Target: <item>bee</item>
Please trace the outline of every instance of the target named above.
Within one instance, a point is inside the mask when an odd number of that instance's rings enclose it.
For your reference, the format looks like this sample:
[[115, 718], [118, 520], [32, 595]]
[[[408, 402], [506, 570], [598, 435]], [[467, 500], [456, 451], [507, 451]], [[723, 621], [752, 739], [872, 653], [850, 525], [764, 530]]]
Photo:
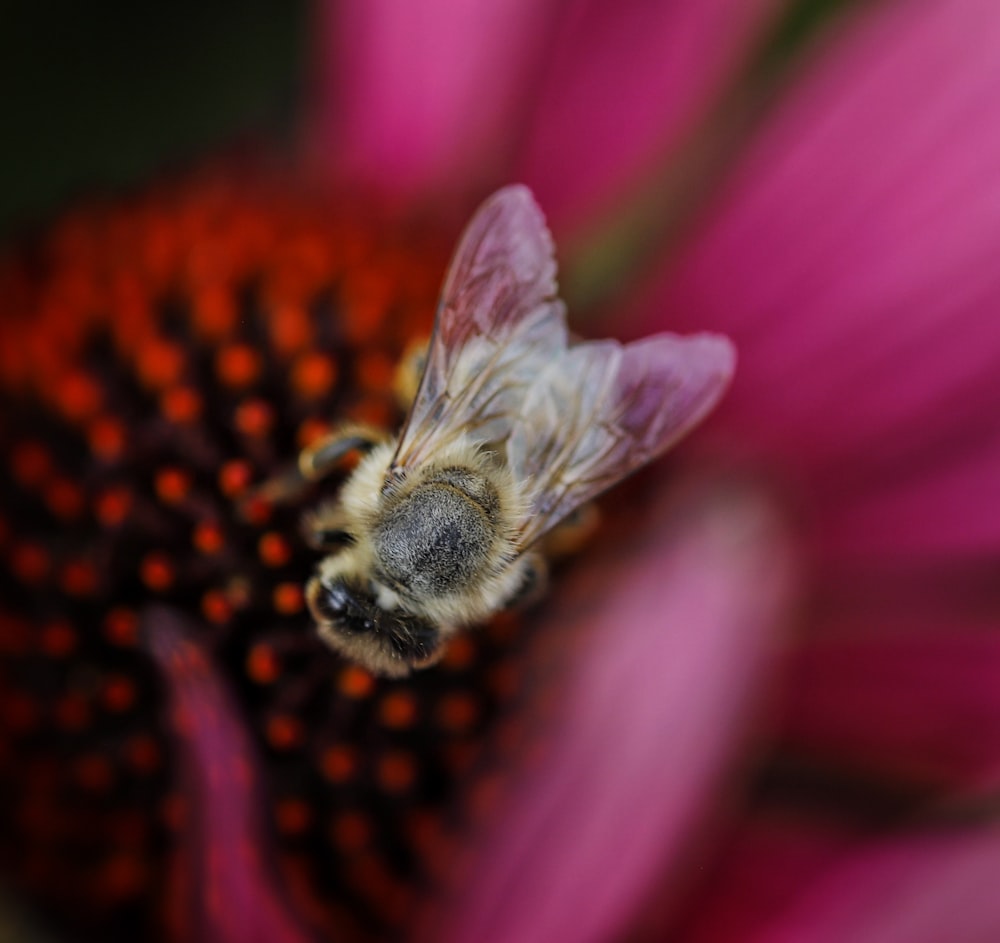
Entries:
[[400, 677], [438, 661], [450, 636], [536, 594], [545, 583], [547, 566], [543, 538], [593, 498], [662, 453], [705, 417], [721, 396], [734, 370], [735, 352], [727, 338], [706, 334], [683, 337], [663, 333], [625, 346], [611, 340], [569, 343], [564, 305], [557, 296], [555, 249], [542, 214], [526, 186], [509, 186], [492, 195], [475, 214], [461, 238], [445, 279], [432, 335], [409, 412], [398, 436], [359, 426], [343, 428], [302, 453], [299, 464], [301, 476], [312, 481], [326, 474], [352, 449], [365, 453], [332, 502], [312, 513], [306, 526], [313, 544], [329, 551], [306, 586], [306, 600], [321, 637], [334, 650], [381, 676]]

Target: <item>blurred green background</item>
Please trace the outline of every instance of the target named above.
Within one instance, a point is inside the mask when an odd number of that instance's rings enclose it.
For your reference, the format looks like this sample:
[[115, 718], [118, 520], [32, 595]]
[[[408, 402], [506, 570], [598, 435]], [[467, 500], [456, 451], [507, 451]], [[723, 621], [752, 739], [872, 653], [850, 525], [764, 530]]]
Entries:
[[286, 138], [291, 131], [293, 108], [300, 94], [305, 43], [305, 0], [222, 0], [140, 4], [118, 0], [97, 3], [60, 0], [8, 0], [0, 3], [0, 239], [41, 220], [82, 190], [132, 184], [159, 168], [192, 159], [198, 153], [244, 137]]

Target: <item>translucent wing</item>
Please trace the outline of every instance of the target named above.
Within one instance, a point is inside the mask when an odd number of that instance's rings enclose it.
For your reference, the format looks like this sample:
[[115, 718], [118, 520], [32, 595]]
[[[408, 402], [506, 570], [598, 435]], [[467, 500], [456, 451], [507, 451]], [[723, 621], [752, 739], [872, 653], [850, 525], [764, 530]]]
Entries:
[[391, 469], [415, 467], [458, 434], [469, 434], [484, 442], [503, 442], [530, 384], [544, 366], [566, 348], [565, 308], [556, 297], [556, 268], [553, 244], [542, 215], [529, 190], [521, 185], [501, 189], [482, 205], [463, 234], [444, 283], [424, 373], [400, 439]]
[[663, 334], [624, 346], [612, 341], [585, 343], [569, 349], [544, 370], [529, 390], [507, 443], [507, 458], [517, 481], [522, 482], [531, 499], [520, 525], [519, 546], [526, 548], [573, 509], [591, 499], [667, 449], [708, 414], [727, 386], [735, 364], [735, 351], [727, 339], [713, 335], [678, 336]]

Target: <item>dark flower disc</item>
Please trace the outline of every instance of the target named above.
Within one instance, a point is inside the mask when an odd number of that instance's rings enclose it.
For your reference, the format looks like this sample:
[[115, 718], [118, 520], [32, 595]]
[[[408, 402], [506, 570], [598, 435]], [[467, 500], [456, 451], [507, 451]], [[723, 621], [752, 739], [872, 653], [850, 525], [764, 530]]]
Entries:
[[246, 498], [254, 485], [289, 467], [302, 447], [343, 417], [390, 425], [400, 420], [391, 391], [396, 361], [409, 339], [428, 329], [448, 246], [432, 227], [382, 228], [346, 203], [299, 198], [228, 168], [160, 185], [130, 200], [78, 208], [41, 236], [8, 250], [0, 261], [0, 297], [5, 307], [0, 330], [0, 552], [0, 854], [6, 882], [75, 938], [107, 940], [158, 938], [193, 811], [181, 781], [170, 685], [149, 651], [151, 612], [179, 618], [233, 696], [254, 743], [264, 801], [262, 829], [273, 846], [276, 879], [309, 924], [337, 931], [337, 939], [379, 937], [407, 918], [445, 851], [455, 795], [482, 761], [481, 741], [519, 687], [518, 620], [502, 616], [489, 629], [456, 639], [441, 666], [403, 681], [382, 681], [339, 659], [319, 642], [303, 604], [303, 586], [319, 558], [300, 537], [303, 510], [331, 494], [336, 482], [315, 487], [302, 504], [273, 507]]

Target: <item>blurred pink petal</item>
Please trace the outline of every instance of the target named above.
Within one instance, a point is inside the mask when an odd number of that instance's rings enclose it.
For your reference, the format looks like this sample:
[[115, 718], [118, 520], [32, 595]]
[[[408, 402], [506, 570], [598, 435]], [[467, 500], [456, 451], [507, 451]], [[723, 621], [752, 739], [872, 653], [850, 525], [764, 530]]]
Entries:
[[824, 556], [868, 564], [884, 559], [919, 561], [938, 554], [959, 558], [977, 554], [995, 554], [1000, 546], [1000, 414], [995, 417], [984, 411], [978, 431], [984, 442], [973, 450], [959, 442], [960, 449], [947, 453], [932, 474], [908, 479], [904, 474], [879, 481], [846, 506], [843, 513], [830, 520], [822, 537]]
[[949, 457], [948, 444], [983, 420], [980, 406], [1000, 399], [996, 352], [1000, 347], [1000, 271], [993, 262], [1000, 236], [1000, 131], [994, 117], [1000, 86], [1000, 8], [987, 0], [939, 0], [920, 4], [893, 3], [869, 12], [830, 48], [824, 60], [800, 79], [751, 149], [738, 172], [681, 255], [657, 300], [657, 323], [676, 329], [710, 325], [733, 335], [744, 365], [736, 380], [729, 412], [731, 432], [808, 474], [848, 475], [900, 462], [920, 449]]
[[785, 740], [808, 756], [891, 775], [918, 778], [925, 782], [955, 786], [999, 781], [1000, 762], [1000, 637], [989, 626], [941, 625], [935, 635], [912, 631], [888, 637], [874, 630], [877, 626], [859, 626], [855, 637], [814, 639], [788, 657], [788, 695], [781, 717]]
[[[825, 876], [842, 861], [845, 853], [859, 845], [859, 838], [840, 826], [806, 825], [801, 818], [777, 818], [773, 815], [757, 813], [743, 817], [734, 833], [727, 837], [724, 856], [718, 858], [707, 873], [702, 873], [699, 889], [685, 902], [685, 912], [672, 928], [676, 932], [668, 938], [690, 943], [732, 943], [758, 939], [754, 932], [791, 907], [802, 889]], [[642, 940], [663, 939], [661, 929], [651, 935], [641, 935]]]
[[266, 850], [268, 846], [260, 819], [261, 804], [252, 749], [237, 718], [237, 709], [215, 674], [204, 652], [188, 637], [182, 617], [163, 607], [150, 612], [146, 625], [151, 649], [165, 676], [170, 693], [173, 728], [178, 740], [178, 756], [185, 817], [181, 849], [173, 877], [176, 911], [170, 913], [175, 937], [185, 943], [303, 943], [311, 939], [280, 895]]
[[765, 506], [756, 499], [732, 497], [664, 525], [663, 514], [627, 552], [617, 580], [608, 581], [608, 558], [578, 572], [560, 595], [559, 606], [586, 618], [587, 636], [578, 640], [565, 693], [548, 749], [537, 765], [524, 769], [479, 847], [475, 866], [462, 872], [458, 895], [427, 939], [493, 941], [599, 941], [616, 938], [666, 869], [678, 866], [677, 857], [706, 815], [717, 813], [719, 778], [732, 771], [763, 680], [769, 676], [774, 631], [790, 603], [791, 565], [785, 539]]
[[737, 67], [777, 0], [714, 0], [693, 4], [638, 0], [624, 4], [607, 1], [468, 3], [444, 0], [412, 6], [377, 0], [322, 4], [315, 148], [315, 160], [340, 179], [369, 183], [403, 198], [438, 190], [453, 195], [522, 175], [533, 186], [555, 225], [578, 218], [648, 163], [651, 150], [663, 151], [690, 124]]
[[560, 230], [585, 220], [594, 209], [607, 204], [635, 174], [649, 170], [652, 160], [661, 160], [698, 119], [742, 63], [774, 10], [782, 5], [778, 0], [718, 0], [694, 3], [655, 0], [579, 0], [561, 17], [536, 96], [523, 153], [515, 163], [514, 176], [527, 182], [537, 194], [553, 227]]
[[454, 192], [478, 183], [481, 176], [495, 177], [498, 160], [509, 155], [510, 131], [520, 100], [534, 76], [534, 65], [557, 15], [557, 5], [521, 0], [466, 3], [461, 0], [435, 0], [414, 5], [390, 0], [320, 3], [319, 65], [315, 160], [324, 171], [346, 180], [376, 185], [380, 191], [405, 198], [440, 188]]
[[850, 831], [758, 814], [744, 822], [729, 848], [730, 853], [713, 871], [697, 894], [676, 938], [688, 943], [931, 943], [991, 943], [1000, 937], [1000, 909], [996, 908], [994, 887], [997, 863], [1000, 859], [1000, 832], [995, 827], [975, 831], [955, 826], [910, 831], [906, 834], [876, 841]]
[[758, 934], [741, 938], [757, 943], [941, 943], [946, 940], [967, 943], [990, 943], [1000, 938], [1000, 909], [996, 901], [996, 878], [1000, 855], [1000, 829], [995, 826], [979, 830], [929, 831], [869, 845], [846, 856], [843, 865], [803, 896], [794, 909]]

